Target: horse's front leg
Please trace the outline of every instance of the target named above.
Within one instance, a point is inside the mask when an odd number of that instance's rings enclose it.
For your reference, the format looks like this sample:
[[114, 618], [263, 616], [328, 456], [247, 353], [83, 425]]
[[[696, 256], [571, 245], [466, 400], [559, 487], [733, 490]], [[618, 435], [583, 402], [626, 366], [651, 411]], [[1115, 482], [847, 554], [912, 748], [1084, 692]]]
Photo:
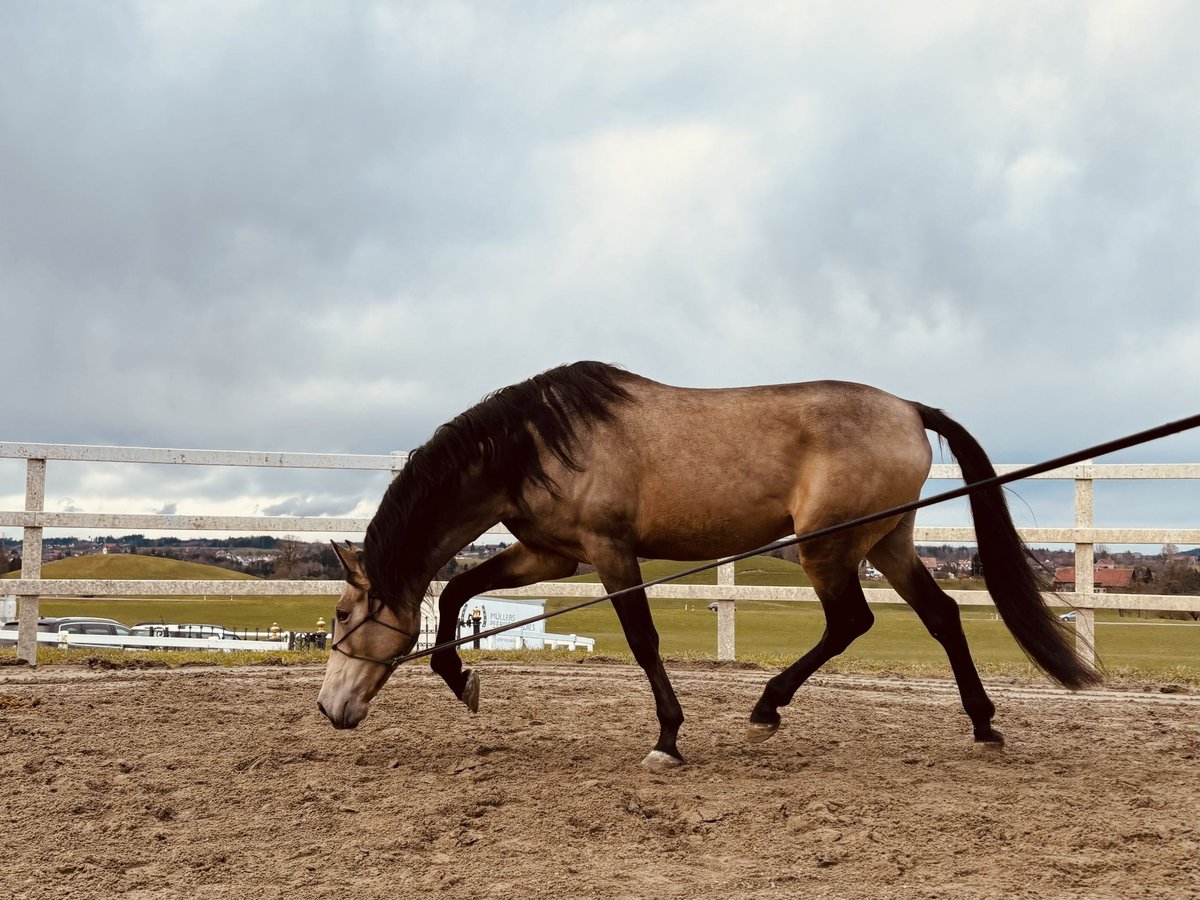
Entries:
[[[440, 675], [457, 697], [461, 700], [475, 713], [478, 708], [478, 679], [472, 670], [464, 670], [456, 648], [451, 647], [432, 653], [430, 662], [432, 670]], [[456, 634], [459, 613], [468, 600], [479, 592], [463, 581], [474, 569], [453, 577], [447, 584], [439, 599], [438, 607], [439, 611], [436, 643], [440, 645], [453, 640]]]
[[[439, 599], [439, 621], [436, 641], [439, 645], [454, 639], [459, 613], [470, 599], [489, 590], [517, 587], [572, 575], [577, 567], [576, 560], [533, 550], [518, 542], [473, 568], [454, 577], [448, 582]], [[478, 711], [479, 679], [473, 670], [464, 668], [456, 648], [447, 648], [431, 654], [431, 667], [448, 685], [457, 697], [474, 712]]]
[[[677, 737], [684, 720], [683, 713], [659, 654], [659, 637], [654, 625], [645, 591], [640, 589], [612, 600], [634, 658], [646, 673], [653, 691], [660, 728], [658, 741], [643, 761], [643, 766], [657, 773], [683, 765], [684, 760], [677, 746]], [[615, 553], [595, 554], [592, 560], [606, 589], [610, 593], [640, 584], [642, 580], [636, 556], [631, 554]]]

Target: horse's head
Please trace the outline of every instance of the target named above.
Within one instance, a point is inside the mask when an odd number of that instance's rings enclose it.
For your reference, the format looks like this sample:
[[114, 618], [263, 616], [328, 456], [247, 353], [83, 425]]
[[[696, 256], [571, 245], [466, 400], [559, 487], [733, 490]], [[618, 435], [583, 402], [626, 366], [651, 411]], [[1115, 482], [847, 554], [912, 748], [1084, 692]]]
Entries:
[[340, 546], [335, 543], [334, 548], [345, 571], [346, 585], [337, 604], [333, 626], [333, 642], [325, 676], [318, 698], [318, 708], [338, 728], [353, 728], [367, 716], [369, 702], [382, 687], [394, 669], [396, 659], [410, 652], [415, 644], [420, 630], [420, 606], [409, 612], [396, 610], [384, 603], [381, 597], [373, 595], [361, 552], [348, 545]]

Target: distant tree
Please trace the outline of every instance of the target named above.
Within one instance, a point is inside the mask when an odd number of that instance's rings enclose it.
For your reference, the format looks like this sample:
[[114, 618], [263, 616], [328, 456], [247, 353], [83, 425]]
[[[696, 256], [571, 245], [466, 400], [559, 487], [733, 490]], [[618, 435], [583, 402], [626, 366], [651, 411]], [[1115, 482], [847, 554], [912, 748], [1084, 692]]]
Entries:
[[1162, 547], [1162, 554], [1164, 561], [1169, 562], [1173, 556], [1177, 554], [1178, 550], [1177, 545], [1173, 543], [1165, 543]]
[[248, 574], [262, 578], [271, 578], [275, 572], [272, 564], [266, 561], [259, 560], [248, 564], [244, 567], [244, 571]]
[[980, 557], [977, 551], [971, 556], [971, 577], [976, 578], [983, 577], [983, 569]]
[[276, 577], [285, 578], [295, 578], [299, 572], [304, 549], [302, 543], [293, 535], [286, 535], [277, 542], [277, 554], [274, 568]]
[[1156, 592], [1169, 595], [1180, 594], [1200, 594], [1200, 572], [1185, 565], [1176, 563], [1165, 566], [1161, 572], [1157, 584]]
[[[1153, 593], [1168, 595], [1200, 595], [1200, 571], [1183, 564], [1176, 563], [1172, 564], [1168, 563], [1159, 571]], [[1169, 618], [1200, 619], [1200, 612], [1186, 611], [1188, 612], [1163, 612], [1159, 614]]]

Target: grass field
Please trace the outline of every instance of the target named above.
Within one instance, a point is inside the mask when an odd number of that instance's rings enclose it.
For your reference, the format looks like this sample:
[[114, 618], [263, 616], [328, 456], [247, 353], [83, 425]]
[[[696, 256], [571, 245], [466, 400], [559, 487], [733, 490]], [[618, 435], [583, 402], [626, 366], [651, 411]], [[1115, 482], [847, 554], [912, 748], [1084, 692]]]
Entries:
[[[252, 576], [209, 565], [151, 556], [128, 554], [95, 554], [85, 556], [71, 557], [43, 564], [41, 577], [49, 579], [117, 579], [208, 580], [255, 580]], [[0, 577], [10, 579], [20, 577], [18, 572], [10, 572]]]
[[[130, 625], [142, 622], [185, 622], [218, 624], [235, 630], [251, 629], [268, 630], [273, 623], [288, 631], [314, 631], [319, 617], [329, 622], [335, 601], [333, 597], [286, 596], [234, 597], [210, 596], [206, 598], [168, 595], [151, 598], [83, 598], [61, 599], [43, 598], [40, 604], [41, 614], [47, 616], [86, 615], [113, 618]], [[54, 561], [43, 566], [43, 578], [194, 580], [256, 580], [251, 576], [214, 566], [151, 556], [123, 554], [101, 555], [97, 554]], [[9, 573], [5, 578], [15, 577], [16, 573]]]
[[[252, 598], [42, 599], [43, 615], [92, 615], [110, 617], [131, 624], [143, 621], [208, 622], [238, 629], [268, 629], [274, 622], [286, 630], [313, 630], [319, 617], [329, 623], [334, 598], [273, 596]], [[1168, 619], [1121, 617], [1114, 611], [1097, 611], [1097, 650], [1105, 667], [1112, 675], [1142, 676], [1200, 683], [1200, 627]], [[828, 667], [835, 671], [888, 671], [929, 674], [950, 674], [941, 648], [904, 604], [874, 605], [875, 627]], [[817, 641], [823, 628], [823, 614], [816, 603], [750, 601], [737, 606], [737, 658], [779, 667], [795, 660]], [[79, 557], [45, 565], [44, 577], [206, 579], [249, 577], [213, 567], [152, 557], [126, 556]], [[716, 616], [702, 602], [666, 599], [652, 601], [663, 654], [669, 658], [716, 658]], [[1036, 672], [990, 607], [962, 607], [964, 627], [977, 663], [984, 673], [1030, 675]], [[550, 620], [547, 630], [590, 636], [597, 640], [597, 653], [630, 659], [614, 610], [607, 602]], [[800, 567], [777, 559], [758, 557], [737, 563], [737, 581], [742, 584], [808, 585]], [[642, 565], [647, 580], [689, 567], [683, 564], [654, 561]], [[716, 583], [712, 570], [682, 579], [681, 583]], [[573, 601], [551, 598], [546, 610], [562, 609]], [[569, 581], [595, 581], [595, 575], [583, 575]]]
[[[1184, 624], [1176, 620], [1120, 618], [1115, 612], [1097, 611], [1097, 649], [1105, 668], [1114, 674], [1143, 672], [1200, 681], [1200, 626]], [[872, 630], [855, 642], [847, 652], [829, 664], [834, 670], [948, 673], [944, 652], [908, 607], [902, 604], [879, 604], [871, 606], [877, 620]], [[755, 601], [739, 603], [736, 614], [736, 648], [738, 657], [776, 666], [790, 664], [817, 642], [825, 625], [822, 611], [817, 603]], [[716, 617], [705, 604], [680, 600], [655, 600], [653, 608], [664, 657], [716, 657]], [[991, 607], [963, 607], [964, 632], [981, 671], [1032, 675], [1035, 671]], [[615, 614], [609, 605], [597, 605], [552, 619], [552, 631], [595, 637], [598, 649], [624, 648], [624, 640]], [[568, 600], [548, 600], [547, 609], [566, 607]]]

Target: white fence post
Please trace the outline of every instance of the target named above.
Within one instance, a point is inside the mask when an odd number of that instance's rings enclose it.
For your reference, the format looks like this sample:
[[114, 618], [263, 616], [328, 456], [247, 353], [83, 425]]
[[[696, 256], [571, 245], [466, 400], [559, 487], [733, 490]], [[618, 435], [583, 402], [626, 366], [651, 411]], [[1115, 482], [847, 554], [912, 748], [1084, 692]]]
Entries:
[[[717, 599], [717, 660], [736, 660], [735, 641], [735, 601], [731, 599]], [[723, 563], [717, 567], [717, 585], [722, 586], [733, 586], [736, 582], [735, 562]]]
[[721, 563], [717, 568], [717, 585], [734, 585], [736, 582], [736, 575], [735, 562]]
[[[1075, 647], [1077, 655], [1088, 664], [1095, 664], [1094, 579], [1094, 545], [1090, 542], [1081, 542], [1077, 540], [1075, 544], [1075, 588], [1076, 600]], [[1086, 460], [1081, 466], [1082, 477], [1075, 478], [1075, 529], [1092, 529], [1094, 525], [1094, 483], [1092, 479], [1091, 460]]]
[[[37, 637], [40, 599], [39, 595], [20, 595], [18, 599], [18, 628], [17, 657], [36, 667], [37, 661]], [[39, 579], [41, 575], [41, 565], [43, 548], [43, 528], [25, 525], [22, 534], [22, 579]], [[46, 459], [30, 458], [27, 462], [25, 508], [26, 513], [44, 511]]]
[[717, 599], [717, 660], [736, 660], [735, 645], [735, 601], [730, 599]]

